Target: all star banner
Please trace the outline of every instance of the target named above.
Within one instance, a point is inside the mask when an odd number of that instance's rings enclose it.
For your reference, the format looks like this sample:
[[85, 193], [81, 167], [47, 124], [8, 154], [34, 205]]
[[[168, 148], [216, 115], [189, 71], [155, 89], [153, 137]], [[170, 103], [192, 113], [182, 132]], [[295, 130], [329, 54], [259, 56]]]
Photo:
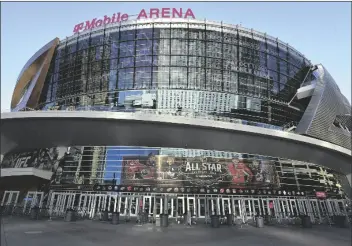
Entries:
[[188, 186], [207, 187], [249, 188], [254, 187], [278, 187], [278, 179], [274, 169], [274, 164], [268, 160], [253, 160], [231, 159], [207, 157], [195, 157], [187, 158], [157, 155], [151, 154], [148, 156], [127, 156], [123, 158], [123, 169], [121, 180], [121, 185], [142, 185], [176, 187]]

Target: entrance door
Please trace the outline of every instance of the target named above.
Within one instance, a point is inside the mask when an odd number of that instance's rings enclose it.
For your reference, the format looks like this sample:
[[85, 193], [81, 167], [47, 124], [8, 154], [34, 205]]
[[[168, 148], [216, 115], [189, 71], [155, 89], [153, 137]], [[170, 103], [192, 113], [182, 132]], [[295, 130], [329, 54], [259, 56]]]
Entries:
[[135, 196], [131, 196], [130, 199], [129, 206], [130, 216], [132, 217], [136, 217], [138, 213], [138, 207], [140, 198]]
[[15, 206], [17, 204], [19, 195], [19, 191], [5, 191], [2, 199], [1, 206]]
[[152, 213], [152, 197], [150, 196], [144, 196], [143, 199], [143, 211], [148, 213], [148, 215], [151, 215]]
[[7, 212], [12, 213], [14, 209], [18, 202], [19, 195], [19, 191], [5, 191], [1, 202], [1, 206], [6, 206], [6, 210]]
[[241, 199], [239, 198], [232, 198], [232, 210], [234, 215], [236, 219], [242, 219], [243, 216], [242, 209]]
[[182, 217], [187, 211], [185, 210], [187, 210], [186, 206], [185, 197], [177, 197], [177, 214], [178, 218], [182, 218]]
[[221, 201], [221, 207], [222, 211], [221, 211], [223, 215], [232, 214], [232, 212], [231, 199], [229, 198], [222, 198]]
[[154, 200], [153, 212], [153, 216], [156, 218], [158, 218], [161, 216], [159, 215], [163, 213], [163, 207], [164, 199], [163, 199], [164, 197], [160, 195], [156, 195], [153, 200]]
[[197, 212], [198, 218], [203, 219], [205, 219], [206, 209], [206, 201], [205, 197], [199, 197], [197, 200]]
[[294, 199], [289, 199], [289, 202], [291, 210], [291, 215], [296, 216], [300, 215], [299, 214], [298, 206], [296, 200]]
[[253, 210], [253, 204], [252, 206], [253, 201], [252, 199], [246, 198], [242, 200], [242, 207], [244, 214], [246, 218], [246, 220], [254, 219], [253, 218], [254, 215]]
[[214, 215], [220, 215], [220, 205], [219, 198], [218, 198], [211, 197], [207, 198], [208, 211], [207, 211], [209, 215], [209, 216]]
[[94, 194], [81, 194], [79, 198], [78, 207], [78, 214], [82, 217], [89, 216], [89, 215], [92, 210], [93, 202], [94, 198]]
[[75, 193], [67, 192], [53, 192], [50, 198], [49, 209], [51, 217], [52, 216], [63, 216], [68, 208], [74, 208], [75, 204], [76, 195]]
[[36, 207], [42, 208], [44, 196], [44, 192], [33, 192], [29, 191], [27, 194], [27, 195], [24, 202], [23, 211], [24, 214], [29, 214], [29, 213], [32, 208], [38, 206]]
[[251, 199], [252, 208], [253, 214], [253, 216], [260, 215], [261, 217], [263, 213], [261, 203], [259, 199], [253, 199], [255, 198]]
[[171, 210], [169, 216], [171, 218], [177, 218], [178, 214], [176, 213], [178, 212], [177, 209], [177, 197], [170, 197], [168, 200], [168, 204], [169, 202], [168, 206], [170, 206]]
[[194, 201], [196, 201], [195, 197], [191, 196], [193, 197], [187, 197], [187, 214], [189, 210], [191, 212], [191, 216], [194, 217], [198, 216], [197, 215], [196, 211], [197, 212], [196, 202]]
[[119, 212], [121, 216], [127, 216], [128, 214], [128, 208], [129, 210], [128, 204], [129, 206], [129, 201], [128, 196], [123, 196], [121, 195], [119, 200], [118, 209]]
[[321, 212], [319, 208], [318, 200], [316, 199], [310, 199], [309, 202], [310, 202], [310, 206], [312, 209], [312, 211], [315, 221], [319, 221], [317, 222], [322, 223], [322, 217]]

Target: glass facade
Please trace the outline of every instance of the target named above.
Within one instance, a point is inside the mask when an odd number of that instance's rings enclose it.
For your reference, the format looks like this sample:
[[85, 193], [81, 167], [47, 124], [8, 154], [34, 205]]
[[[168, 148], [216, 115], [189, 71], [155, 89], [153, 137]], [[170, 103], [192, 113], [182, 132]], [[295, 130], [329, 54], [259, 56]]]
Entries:
[[306, 106], [294, 100], [289, 104], [306, 75], [311, 64], [300, 54], [289, 46], [268, 36], [247, 29], [203, 23], [157, 23], [139, 24], [109, 28], [73, 36], [62, 41], [57, 49], [48, 73], [43, 91], [41, 95], [39, 109], [45, 110], [53, 108], [58, 109], [72, 108], [86, 110], [142, 111], [160, 114], [175, 114], [248, 124], [265, 127], [271, 126], [280, 128], [289, 123], [299, 121]]

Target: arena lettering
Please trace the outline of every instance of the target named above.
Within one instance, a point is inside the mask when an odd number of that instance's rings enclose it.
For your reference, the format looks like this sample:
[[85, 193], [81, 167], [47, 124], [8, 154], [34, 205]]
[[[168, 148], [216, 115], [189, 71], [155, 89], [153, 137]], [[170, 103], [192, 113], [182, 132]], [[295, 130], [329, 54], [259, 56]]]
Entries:
[[143, 8], [140, 12], [137, 18], [137, 19], [160, 18], [187, 18], [191, 17], [191, 18], [195, 19], [195, 17], [192, 10], [188, 8], [186, 12], [185, 11], [183, 16], [183, 13], [182, 8], [178, 9], [174, 8], [165, 8], [159, 9], [155, 8], [151, 8], [149, 12], [149, 16], [148, 16], [146, 11]]
[[[195, 19], [195, 16], [192, 10], [189, 7], [186, 11], [181, 8], [160, 8], [162, 9], [154, 8], [150, 8], [148, 13], [144, 8], [139, 13], [137, 19], [160, 18], [183, 18], [185, 19], [190, 18]], [[82, 22], [74, 26], [73, 33], [78, 33], [82, 31], [92, 30], [92, 29], [110, 24], [118, 23], [126, 21], [129, 19], [129, 15], [125, 13], [123, 15], [119, 12], [109, 16], [105, 15], [104, 18], [99, 18], [101, 19], [96, 18]]]

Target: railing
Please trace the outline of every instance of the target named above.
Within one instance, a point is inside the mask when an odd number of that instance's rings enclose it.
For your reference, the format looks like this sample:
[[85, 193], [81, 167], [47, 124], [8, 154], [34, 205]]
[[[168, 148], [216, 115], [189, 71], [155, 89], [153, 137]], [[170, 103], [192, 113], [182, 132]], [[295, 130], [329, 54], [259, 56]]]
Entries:
[[227, 122], [237, 124], [254, 126], [268, 129], [279, 130], [281, 131], [284, 130], [284, 127], [276, 126], [265, 123], [261, 123], [253, 121], [249, 121], [225, 116], [213, 115], [208, 113], [204, 113], [181, 111], [166, 111], [151, 109], [147, 109], [143, 108], [139, 109], [134, 108], [128, 109], [122, 109], [120, 108], [103, 105], [101, 106], [69, 106], [64, 108], [60, 107], [54, 107], [49, 109], [39, 110], [28, 108], [21, 109], [20, 111], [102, 111], [115, 112], [132, 113], [142, 115], [165, 115], [186, 117], [198, 119], [204, 119], [218, 121]]

